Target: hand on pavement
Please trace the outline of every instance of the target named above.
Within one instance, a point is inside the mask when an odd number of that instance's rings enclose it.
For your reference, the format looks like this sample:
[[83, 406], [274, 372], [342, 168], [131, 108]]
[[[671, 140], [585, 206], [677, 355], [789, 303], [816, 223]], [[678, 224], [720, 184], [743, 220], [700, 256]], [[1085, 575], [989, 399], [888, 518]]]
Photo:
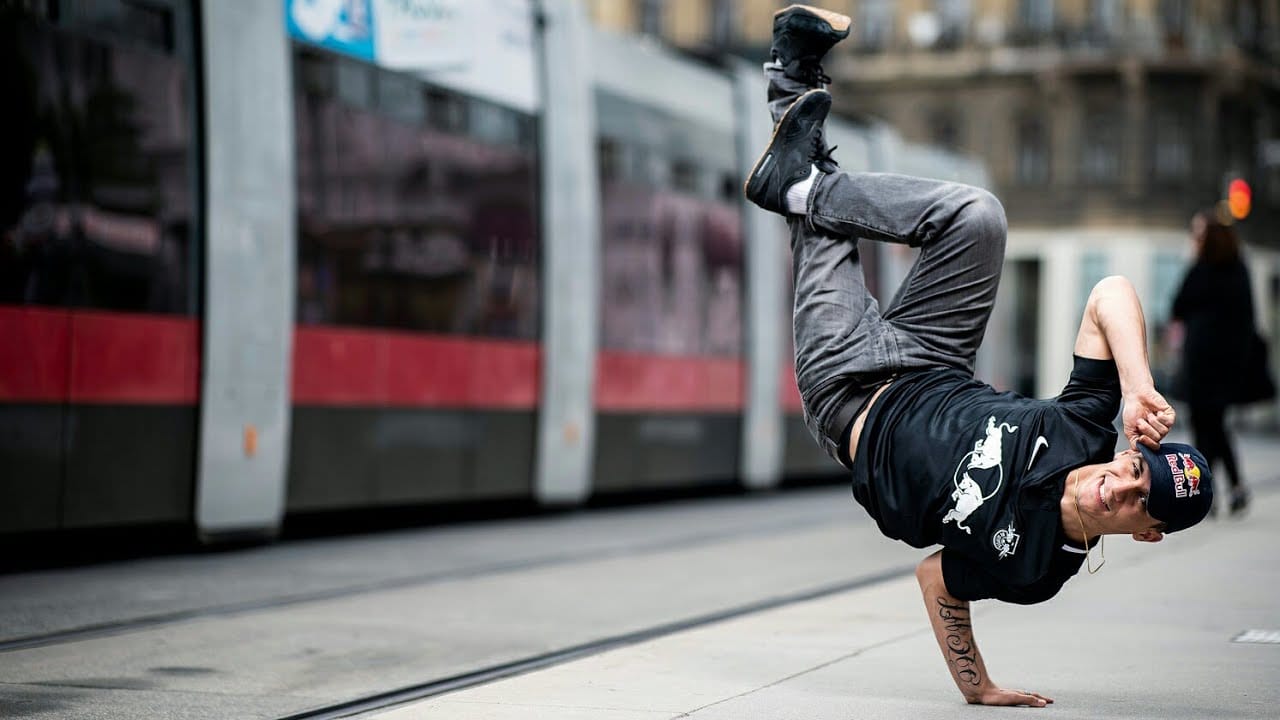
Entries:
[[1020, 706], [1043, 707], [1054, 702], [1051, 698], [1036, 693], [1019, 690], [1010, 690], [991, 686], [975, 699], [970, 700], [970, 704], [977, 704], [999, 706]]

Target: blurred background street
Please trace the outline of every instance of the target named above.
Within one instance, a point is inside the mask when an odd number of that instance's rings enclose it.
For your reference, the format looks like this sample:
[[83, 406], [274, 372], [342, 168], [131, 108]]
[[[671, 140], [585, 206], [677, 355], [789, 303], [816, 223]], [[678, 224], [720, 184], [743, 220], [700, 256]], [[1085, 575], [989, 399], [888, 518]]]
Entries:
[[[0, 163], [0, 716], [8, 717], [504, 717], [950, 717], [961, 705], [932, 644], [910, 572], [923, 553], [883, 539], [805, 427], [793, 362], [787, 225], [742, 198], [742, 178], [772, 134], [760, 65], [769, 60], [774, 0], [0, 0], [0, 91], [7, 100]], [[979, 606], [995, 674], [1054, 696], [1071, 717], [1266, 717], [1280, 698], [1280, 643], [1232, 643], [1241, 632], [1280, 633], [1273, 514], [1280, 511], [1280, 399], [1257, 390], [1257, 374], [1280, 370], [1280, 0], [835, 0], [822, 6], [853, 17], [852, 33], [822, 60], [835, 102], [826, 137], [843, 169], [929, 176], [988, 188], [1004, 203], [1010, 231], [1004, 274], [975, 374], [998, 389], [1050, 398], [1067, 382], [1080, 315], [1093, 284], [1112, 273], [1129, 277], [1143, 302], [1153, 377], [1179, 409], [1178, 440], [1225, 428], [1240, 467], [1216, 458], [1218, 515], [1203, 528], [1150, 549], [1121, 541], [1104, 574], [1074, 579], [1057, 602], [1031, 609]], [[858, 249], [869, 287], [887, 301], [915, 261], [911, 248], [863, 241]], [[1241, 269], [1205, 294], [1221, 315], [1199, 311], [1185, 279], [1208, 267]]]

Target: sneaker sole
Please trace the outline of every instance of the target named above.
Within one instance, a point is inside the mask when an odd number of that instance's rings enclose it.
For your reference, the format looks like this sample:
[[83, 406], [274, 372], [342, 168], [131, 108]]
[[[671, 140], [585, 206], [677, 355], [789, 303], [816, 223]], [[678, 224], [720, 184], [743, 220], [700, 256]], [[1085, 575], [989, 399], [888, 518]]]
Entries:
[[774, 13], [773, 17], [776, 19], [785, 13], [793, 11], [803, 11], [820, 18], [829, 24], [835, 32], [847, 33], [851, 24], [851, 17], [831, 11], [806, 5], [794, 4]]
[[774, 142], [781, 127], [802, 100], [812, 94], [818, 93], [829, 94], [823, 89], [814, 89], [808, 91], [793, 101], [783, 115], [775, 125], [769, 142], [764, 151], [753, 166], [743, 187], [744, 196], [750, 201], [750, 192], [751, 186], [766, 163], [772, 159]]

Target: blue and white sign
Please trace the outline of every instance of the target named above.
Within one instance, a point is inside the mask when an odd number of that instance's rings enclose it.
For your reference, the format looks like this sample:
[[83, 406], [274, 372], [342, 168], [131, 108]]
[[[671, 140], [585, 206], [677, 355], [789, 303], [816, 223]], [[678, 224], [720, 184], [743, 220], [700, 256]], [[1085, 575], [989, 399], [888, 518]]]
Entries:
[[288, 32], [293, 37], [385, 67], [412, 73], [437, 84], [535, 113], [539, 105], [535, 57], [533, 8], [531, 0], [284, 0]]
[[370, 0], [285, 0], [286, 25], [290, 36], [368, 61], [376, 60], [374, 19]]

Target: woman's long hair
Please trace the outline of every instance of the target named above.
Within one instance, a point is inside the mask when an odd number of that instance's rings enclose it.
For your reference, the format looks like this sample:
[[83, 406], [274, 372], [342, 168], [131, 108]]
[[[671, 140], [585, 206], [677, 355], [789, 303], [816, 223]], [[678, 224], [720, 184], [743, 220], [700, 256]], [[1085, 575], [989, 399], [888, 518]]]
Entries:
[[1202, 241], [1197, 256], [1198, 261], [1210, 264], [1225, 264], [1233, 262], [1240, 257], [1240, 245], [1234, 227], [1221, 222], [1216, 212], [1212, 210], [1202, 210], [1195, 215], [1204, 222], [1205, 228]]

